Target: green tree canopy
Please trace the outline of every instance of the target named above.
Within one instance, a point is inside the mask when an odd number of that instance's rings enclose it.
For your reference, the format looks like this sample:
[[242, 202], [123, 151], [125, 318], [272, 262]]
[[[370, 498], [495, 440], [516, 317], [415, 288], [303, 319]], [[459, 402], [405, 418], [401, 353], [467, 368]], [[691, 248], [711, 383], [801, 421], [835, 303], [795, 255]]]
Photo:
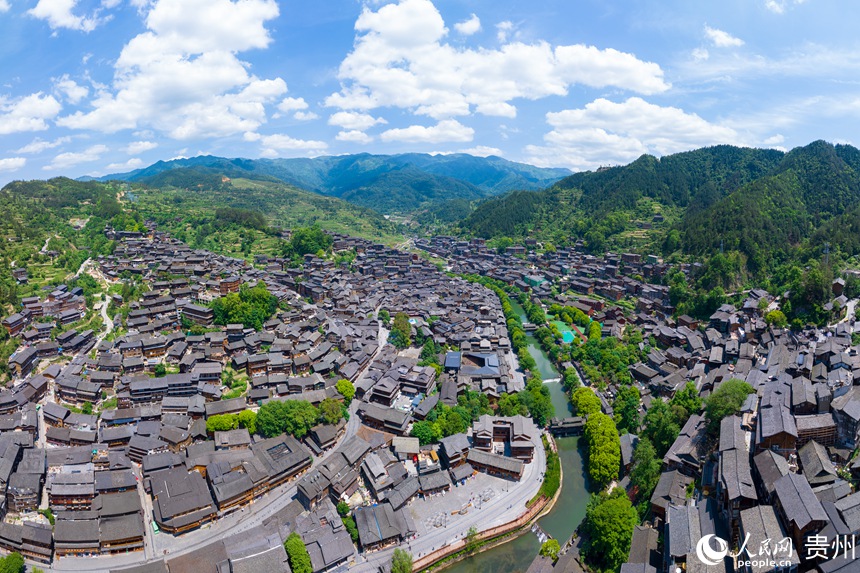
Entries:
[[215, 415], [209, 417], [206, 422], [207, 432], [212, 433], [216, 431], [229, 431], [238, 428], [239, 422], [239, 417], [235, 414], [221, 414]]
[[320, 417], [319, 410], [310, 403], [304, 400], [273, 400], [263, 404], [258, 411], [256, 422], [258, 432], [265, 437], [272, 437], [287, 433], [298, 438], [305, 436], [312, 426], [317, 424]]
[[613, 404], [613, 408], [616, 424], [620, 432], [628, 432], [636, 434], [639, 430], [640, 419], [638, 410], [640, 401], [640, 397], [638, 389], [634, 386], [623, 386], [619, 391]]
[[659, 458], [663, 457], [677, 437], [680, 431], [680, 428], [676, 416], [671, 410], [666, 402], [659, 398], [652, 400], [651, 405], [644, 419], [644, 426], [642, 435], [648, 438], [652, 444]]
[[413, 561], [410, 553], [400, 548], [396, 548], [392, 556], [391, 567], [391, 573], [412, 573]]
[[588, 458], [587, 467], [592, 486], [601, 490], [618, 477], [621, 459], [620, 448], [620, 441], [615, 424], [611, 418], [601, 412], [595, 412], [589, 416], [585, 425], [584, 436], [586, 440], [588, 452]]
[[289, 535], [285, 541], [284, 546], [289, 560], [290, 568], [293, 573], [313, 573], [313, 569], [310, 556], [305, 547], [304, 543], [298, 533], [294, 532]]
[[270, 293], [263, 282], [253, 287], [242, 285], [238, 293], [232, 293], [216, 299], [211, 303], [215, 324], [222, 325], [241, 323], [247, 328], [262, 329], [262, 325], [274, 314], [278, 306], [278, 299]]
[[637, 500], [650, 499], [652, 493], [659, 479], [661, 471], [661, 459], [657, 457], [655, 449], [647, 437], [640, 437], [639, 441], [634, 452], [634, 465], [631, 471], [630, 477], [631, 483], [637, 490]]
[[254, 411], [250, 410], [246, 410], [238, 413], [238, 423], [239, 427], [248, 429], [249, 433], [253, 436], [256, 432], [256, 421], [257, 415]]
[[747, 383], [738, 379], [730, 379], [721, 383], [717, 389], [706, 399], [705, 406], [705, 415], [708, 422], [709, 431], [714, 432], [718, 431], [721, 420], [725, 417], [738, 413], [741, 407], [749, 394], [754, 392], [753, 388]]
[[21, 553], [13, 552], [0, 559], [0, 573], [24, 573], [25, 569], [25, 563]]
[[[677, 391], [670, 401], [670, 406], [677, 408], [682, 408], [683, 410], [676, 410], [676, 416], [678, 420], [679, 425], [683, 425], [689, 416], [695, 413], [699, 413], [702, 407], [702, 401], [696, 389], [695, 385], [692, 381], [688, 381], [683, 388]], [[683, 415], [677, 416], [679, 413]]]
[[396, 348], [408, 348], [411, 344], [411, 326], [408, 315], [402, 312], [396, 314], [393, 323], [392, 328], [389, 334], [389, 340]]
[[554, 560], [556, 560], [561, 549], [558, 540], [554, 539], [549, 539], [541, 545], [539, 553], [541, 556], [548, 557]]
[[610, 494], [602, 493], [592, 496], [587, 507], [583, 528], [587, 535], [583, 550], [588, 563], [606, 571], [618, 571], [622, 563], [626, 561], [629, 551], [634, 528], [638, 521], [638, 516], [625, 492], [620, 488], [614, 488]]
[[336, 389], [344, 398], [346, 404], [349, 405], [352, 401], [355, 395], [355, 388], [353, 384], [349, 380], [345, 379], [339, 379], [336, 384]]
[[776, 309], [778, 310], [773, 310], [767, 313], [765, 320], [767, 324], [774, 326], [778, 328], [785, 328], [788, 324], [788, 320], [786, 316], [783, 311]]
[[343, 407], [341, 402], [333, 398], [324, 398], [320, 404], [319, 409], [322, 421], [327, 424], [335, 424], [343, 418]]
[[583, 386], [576, 389], [571, 395], [570, 401], [572, 405], [574, 413], [579, 416], [585, 417], [601, 410], [601, 403], [599, 398], [590, 387]]

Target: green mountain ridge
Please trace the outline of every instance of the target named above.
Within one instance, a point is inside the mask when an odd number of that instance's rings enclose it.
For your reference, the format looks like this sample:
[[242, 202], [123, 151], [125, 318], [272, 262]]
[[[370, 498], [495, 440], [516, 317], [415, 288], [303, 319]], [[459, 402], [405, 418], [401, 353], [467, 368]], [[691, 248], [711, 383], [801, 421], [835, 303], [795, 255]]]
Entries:
[[522, 238], [530, 236], [564, 245], [580, 239], [592, 252], [602, 252], [605, 248], [658, 251], [668, 256], [675, 252], [705, 258], [721, 251], [738, 251], [750, 273], [760, 274], [782, 262], [819, 256], [825, 242], [831, 243], [831, 249], [845, 257], [860, 255], [860, 236], [845, 229], [860, 229], [860, 151], [853, 147], [819, 141], [786, 152], [726, 146], [711, 147], [657, 158], [645, 155], [626, 166], [572, 174], [543, 191], [535, 193], [514, 192], [485, 200], [456, 226], [459, 233], [469, 236]]
[[211, 177], [218, 175], [267, 181], [279, 181], [324, 195], [341, 198], [357, 205], [371, 208], [381, 212], [409, 212], [455, 199], [476, 200], [518, 189], [540, 191], [571, 172], [567, 169], [543, 168], [509, 161], [499, 157], [477, 157], [466, 154], [436, 155], [411, 153], [396, 155], [378, 155], [364, 154], [288, 159], [230, 159], [212, 156], [203, 156], [159, 162], [139, 170], [100, 177], [100, 181], [118, 180], [159, 185], [171, 180], [168, 172], [179, 169], [194, 169], [197, 173]]

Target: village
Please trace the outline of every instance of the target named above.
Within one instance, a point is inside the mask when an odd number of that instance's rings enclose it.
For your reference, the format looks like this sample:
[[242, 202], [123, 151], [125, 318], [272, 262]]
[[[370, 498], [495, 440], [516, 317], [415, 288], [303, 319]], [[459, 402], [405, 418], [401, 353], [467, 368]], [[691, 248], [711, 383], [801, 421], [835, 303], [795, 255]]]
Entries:
[[[636, 407], [644, 420], [655, 402], [669, 399], [692, 383], [702, 399], [730, 380], [745, 381], [753, 389], [737, 412], [722, 419], [715, 439], [702, 412], [691, 413], [665, 455], [646, 521], [635, 528], [624, 573], [744, 569], [742, 556], [724, 553], [709, 566], [696, 555], [698, 541], [710, 533], [738, 548], [745, 538], [793, 541], [794, 551], [782, 569], [836, 571], [853, 561], [806, 555], [811, 535], [832, 540], [860, 531], [853, 510], [860, 502], [851, 485], [860, 468], [853, 455], [860, 435], [860, 394], [852, 383], [860, 362], [853, 340], [853, 304], [843, 295], [844, 279], [833, 281], [833, 299], [842, 311], [832, 327], [794, 332], [768, 325], [763, 314], [780, 303], [762, 290], [749, 291], [741, 308], [725, 304], [706, 321], [673, 316], [667, 287], [659, 283], [670, 268], [659, 259], [632, 254], [589, 256], [575, 248], [537, 254], [534, 243], [493, 251], [482, 240], [416, 239], [413, 253], [342, 235], [333, 235], [333, 251], [356, 253], [348, 268], [309, 254], [298, 268], [281, 259], [258, 256], [253, 263], [192, 249], [151, 225], [147, 234], [105, 230], [118, 243], [114, 254], [96, 259], [90, 273], [102, 283], [140, 285], [132, 299], [106, 294], [98, 307], [114, 319], [104, 333], [74, 329], [87, 310], [82, 290], [60, 286], [22, 301], [23, 309], [3, 320], [3, 327], [22, 344], [10, 360], [15, 382], [0, 394], [0, 485], [4, 491], [0, 547], [57, 570], [192, 571], [289, 571], [283, 540], [297, 532], [315, 571], [383, 569], [395, 547], [408, 548], [414, 559], [430, 558], [445, 546], [480, 531], [500, 527], [525, 513], [539, 496], [551, 435], [581, 434], [586, 419], [560, 411], [541, 428], [529, 417], [492, 415], [502, 397], [525, 391], [527, 374], [520, 366], [499, 296], [466, 276], [485, 277], [523, 293], [536, 305], [574, 307], [599, 327], [600, 337], [620, 339], [635, 328], [649, 343], [645, 360], [626, 367], [641, 399]], [[217, 324], [212, 302], [263, 286], [277, 302], [277, 310], [254, 329], [239, 323]], [[260, 429], [265, 412], [300, 401], [320, 410], [334, 402], [342, 407], [328, 422], [265, 436]], [[426, 444], [413, 435], [416, 426], [469, 401], [480, 403], [466, 427]], [[620, 386], [597, 384], [580, 363], [564, 362], [611, 417]], [[618, 487], [630, 490], [639, 428], [622, 435]], [[535, 559], [533, 571], [581, 570], [573, 542], [564, 560]], [[394, 316], [408, 317], [408, 345], [393, 345]], [[586, 337], [573, 325], [561, 345]], [[427, 342], [437, 351], [430, 361], [418, 353]], [[775, 569], [749, 565], [756, 573]], [[530, 331], [545, 325], [523, 324]]]

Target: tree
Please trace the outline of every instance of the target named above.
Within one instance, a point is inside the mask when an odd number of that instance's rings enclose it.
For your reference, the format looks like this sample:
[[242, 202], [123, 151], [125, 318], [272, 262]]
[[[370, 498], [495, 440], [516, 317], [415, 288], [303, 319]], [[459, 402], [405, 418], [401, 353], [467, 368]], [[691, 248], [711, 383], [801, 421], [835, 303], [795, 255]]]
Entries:
[[250, 410], [246, 410], [238, 413], [238, 423], [239, 427], [247, 429], [252, 436], [256, 433], [256, 421], [257, 415], [254, 411]]
[[464, 548], [467, 553], [471, 553], [475, 551], [478, 547], [479, 543], [478, 532], [475, 526], [471, 526], [468, 530], [464, 538]]
[[13, 552], [0, 560], [0, 573], [24, 573], [25, 569], [25, 563], [21, 553]]
[[82, 413], [88, 415], [92, 415], [93, 411], [93, 404], [90, 402], [84, 402], [81, 408]]
[[358, 543], [359, 539], [359, 536], [356, 524], [353, 517], [348, 515], [342, 517], [342, 521], [346, 529], [350, 536], [353, 543]]
[[583, 386], [576, 389], [571, 395], [570, 401], [572, 405], [574, 414], [582, 417], [586, 417], [591, 414], [601, 411], [601, 403], [599, 398], [590, 387]]
[[345, 379], [339, 379], [336, 384], [336, 389], [344, 398], [345, 402], [347, 406], [351, 403], [355, 395], [355, 388], [353, 384], [349, 380]]
[[502, 393], [498, 402], [498, 415], [508, 417], [516, 415], [528, 416], [528, 407], [520, 401], [518, 394], [514, 394]]
[[599, 341], [602, 335], [601, 328], [600, 324], [594, 320], [589, 326], [588, 331], [588, 341]]
[[413, 564], [412, 555], [408, 552], [400, 548], [396, 548], [392, 556], [391, 567], [391, 573], [412, 573]]
[[390, 319], [390, 314], [388, 310], [383, 308], [378, 311], [377, 315], [379, 320], [386, 326], [388, 326]]
[[396, 348], [408, 348], [411, 344], [411, 332], [412, 326], [409, 322], [409, 316], [402, 312], [396, 314], [393, 323], [391, 331], [389, 335], [389, 340]]
[[288, 557], [290, 568], [293, 573], [313, 573], [313, 569], [310, 557], [301, 538], [298, 533], [294, 532], [289, 535], [285, 541], [284, 546]]
[[765, 320], [768, 325], [771, 325], [777, 328], [785, 328], [788, 324], [788, 320], [785, 314], [780, 310], [776, 309], [767, 313]]
[[592, 496], [587, 507], [583, 528], [587, 535], [583, 550], [588, 562], [609, 571], [617, 571], [628, 555], [634, 528], [638, 520], [638, 516], [625, 492], [620, 488], [615, 488], [609, 494], [603, 493]]
[[440, 433], [437, 426], [434, 423], [426, 421], [417, 421], [412, 424], [411, 437], [418, 437], [420, 445], [425, 445], [434, 443], [440, 439]]
[[580, 385], [579, 377], [577, 372], [575, 368], [569, 367], [563, 372], [562, 382], [565, 388], [569, 390], [572, 390], [576, 388]]
[[558, 558], [558, 554], [560, 551], [560, 546], [559, 542], [555, 539], [549, 539], [541, 545], [539, 553], [542, 556], [551, 558], [554, 562]]
[[619, 391], [614, 402], [613, 407], [617, 428], [622, 432], [638, 433], [640, 421], [638, 409], [640, 401], [640, 397], [638, 389], [634, 386], [624, 386]]
[[341, 420], [343, 416], [343, 408], [341, 402], [333, 398], [324, 398], [320, 404], [319, 409], [322, 421], [327, 424], [335, 424]]
[[349, 504], [342, 500], [338, 502], [336, 507], [338, 514], [343, 517], [349, 514], [350, 510]]
[[649, 439], [653, 446], [659, 458], [663, 457], [677, 437], [680, 431], [680, 428], [676, 418], [666, 402], [659, 398], [652, 400], [651, 405], [644, 419], [642, 435]]
[[256, 423], [258, 432], [265, 437], [273, 437], [283, 433], [287, 433], [299, 438], [303, 437], [319, 420], [319, 411], [310, 403], [304, 400], [274, 400], [265, 403], [261, 406], [257, 415]]
[[228, 431], [238, 428], [239, 422], [239, 417], [235, 414], [221, 414], [215, 415], [209, 417], [206, 422], [207, 432], [212, 434], [216, 431]]
[[644, 437], [640, 437], [633, 456], [634, 464], [630, 476], [631, 484], [638, 489], [637, 499], [650, 499], [652, 493], [659, 479], [661, 471], [661, 459], [657, 457], [655, 449], [649, 440]]
[[166, 376], [167, 371], [165, 365], [162, 363], [158, 363], [154, 368], [153, 372], [154, 372], [155, 377], [158, 378]]
[[693, 382], [688, 381], [683, 388], [677, 391], [670, 401], [670, 405], [674, 408], [683, 408], [680, 412], [683, 415], [677, 416], [680, 410], [675, 410], [677, 419], [679, 425], [683, 425], [689, 416], [700, 411], [702, 407], [702, 401]]
[[584, 435], [586, 439], [588, 454], [588, 472], [592, 485], [597, 489], [602, 489], [618, 477], [621, 459], [620, 446], [620, 441], [615, 424], [609, 416], [599, 411], [589, 416], [585, 426]]
[[753, 388], [747, 383], [738, 379], [730, 379], [722, 383], [705, 401], [705, 416], [708, 422], [708, 428], [711, 433], [718, 431], [721, 420], [725, 417], [739, 412], [748, 395], [754, 392]]

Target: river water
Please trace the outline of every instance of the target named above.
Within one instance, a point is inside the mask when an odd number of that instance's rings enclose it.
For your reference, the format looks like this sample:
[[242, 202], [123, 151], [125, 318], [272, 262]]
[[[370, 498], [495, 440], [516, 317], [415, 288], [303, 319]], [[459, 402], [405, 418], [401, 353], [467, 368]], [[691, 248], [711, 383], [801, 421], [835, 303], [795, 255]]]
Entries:
[[[563, 475], [562, 490], [552, 510], [539, 521], [540, 526], [563, 545], [584, 517], [589, 496], [586, 488], [584, 464], [578, 448], [579, 437], [556, 438]], [[444, 573], [524, 573], [539, 551], [540, 543], [535, 535], [528, 531], [513, 540], [444, 568]], [[538, 342], [531, 334], [527, 334], [528, 350], [536, 362], [538, 370], [543, 380], [559, 379], [560, 375], [540, 346]], [[556, 382], [546, 382], [557, 417], [569, 415], [569, 401], [562, 385]], [[527, 320], [523, 309], [517, 302], [512, 300], [512, 305], [523, 321]]]

